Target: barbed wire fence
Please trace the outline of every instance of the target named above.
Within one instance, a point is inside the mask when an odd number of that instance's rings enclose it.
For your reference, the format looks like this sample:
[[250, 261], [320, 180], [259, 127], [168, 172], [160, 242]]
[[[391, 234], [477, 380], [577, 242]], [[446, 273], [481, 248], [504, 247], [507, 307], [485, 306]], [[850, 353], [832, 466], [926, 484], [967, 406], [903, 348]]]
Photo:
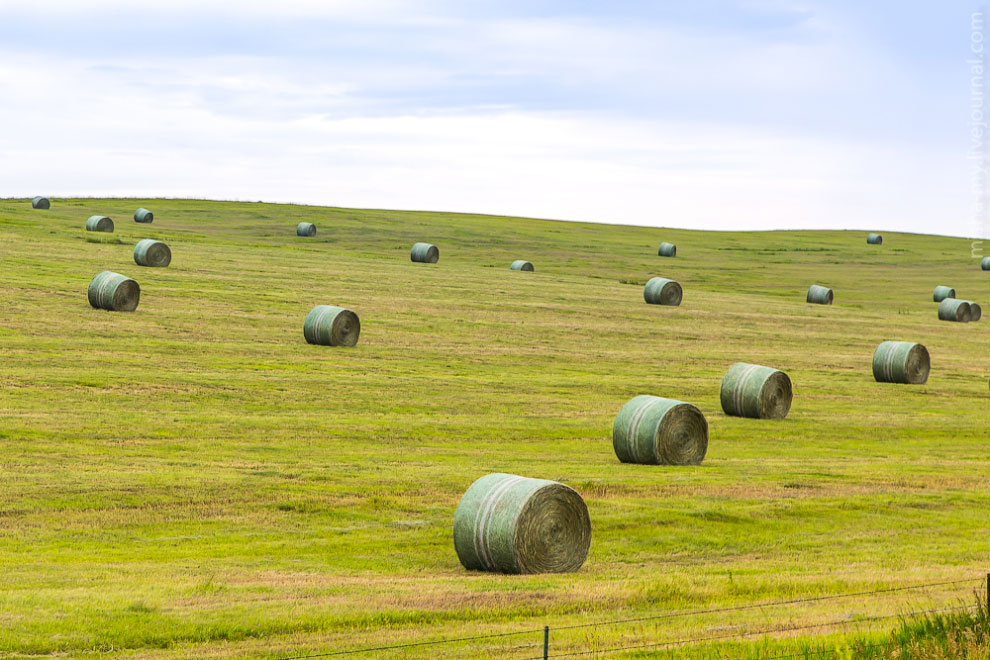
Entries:
[[[986, 615], [990, 619], [990, 572], [984, 577], [933, 582], [871, 590], [746, 604], [733, 606], [660, 613], [653, 615], [529, 629], [507, 632], [437, 639], [389, 645], [372, 646], [298, 655], [284, 656], [278, 660], [303, 660], [409, 650], [426, 647], [437, 647], [528, 636], [539, 636], [540, 641], [501, 648], [503, 652], [542, 648], [542, 654], [527, 657], [521, 660], [548, 660], [552, 658], [578, 658], [640, 650], [672, 648], [694, 644], [740, 640], [752, 637], [851, 626], [890, 620], [966, 611], [976, 611], [980, 604], [948, 606], [884, 615], [865, 615], [817, 622], [764, 627], [756, 630], [743, 630], [712, 635], [582, 650], [567, 650], [557, 653], [551, 650], [551, 634], [582, 629], [600, 629], [636, 623], [656, 622], [682, 618], [731, 613], [770, 608], [820, 603], [850, 598], [870, 599], [881, 595], [969, 584], [976, 590], [981, 583], [984, 588], [982, 607], [986, 607]], [[771, 657], [775, 659], [835, 655], [832, 651], [823, 650]], [[866, 645], [875, 648], [883, 645]]]

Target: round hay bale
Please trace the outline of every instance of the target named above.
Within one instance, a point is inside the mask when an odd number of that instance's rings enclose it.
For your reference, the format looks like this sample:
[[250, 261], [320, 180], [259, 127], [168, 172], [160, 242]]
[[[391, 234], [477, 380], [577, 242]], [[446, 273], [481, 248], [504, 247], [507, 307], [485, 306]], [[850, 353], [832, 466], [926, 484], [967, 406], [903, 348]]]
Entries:
[[938, 318], [941, 320], [957, 322], [970, 322], [972, 314], [970, 304], [966, 301], [953, 298], [945, 298], [940, 303], [938, 309]]
[[990, 271], [990, 256], [986, 257], [984, 257], [981, 261], [981, 269], [985, 271]]
[[677, 282], [672, 280], [659, 277], [653, 277], [646, 284], [644, 290], [644, 300], [649, 304], [653, 304], [675, 306], [679, 306], [682, 300], [682, 286]]
[[45, 210], [50, 209], [50, 201], [46, 198], [41, 196], [37, 196], [32, 199], [32, 208]]
[[340, 307], [325, 305], [318, 305], [311, 310], [304, 321], [304, 336], [308, 344], [335, 346], [355, 346], [358, 341], [360, 330], [360, 322], [358, 316], [350, 310]]
[[925, 346], [913, 342], [891, 341], [884, 341], [877, 348], [874, 353], [872, 365], [874, 377], [877, 382], [912, 384], [922, 384], [926, 383], [930, 370], [930, 356]]
[[166, 267], [170, 264], [171, 258], [171, 252], [169, 247], [163, 242], [152, 239], [143, 239], [135, 245], [133, 256], [135, 263], [142, 266], [155, 267]]
[[531, 272], [535, 270], [533, 265], [531, 262], [523, 260], [516, 260], [510, 265], [510, 269], [516, 271], [527, 271]]
[[956, 294], [955, 289], [947, 286], [936, 286], [933, 293], [933, 302], [941, 302], [947, 298], [955, 298]]
[[676, 257], [676, 247], [674, 244], [663, 242], [659, 245], [658, 252], [658, 256], [667, 257]]
[[727, 415], [761, 419], [783, 419], [788, 414], [792, 401], [792, 384], [785, 372], [765, 366], [743, 363], [734, 363], [723, 377], [720, 393], [721, 407]]
[[138, 223], [152, 223], [154, 218], [154, 214], [150, 211], [142, 207], [137, 209], [134, 214], [134, 221]]
[[834, 297], [833, 290], [823, 286], [813, 284], [809, 288], [806, 299], [807, 303], [827, 305], [832, 305]]
[[110, 271], [103, 271], [95, 276], [88, 287], [88, 298], [92, 307], [111, 311], [134, 311], [138, 306], [140, 295], [140, 288], [137, 282], [123, 275]]
[[518, 574], [575, 572], [580, 569], [586, 559], [591, 540], [591, 525], [587, 506], [579, 494], [570, 487], [556, 482], [494, 472], [475, 481], [464, 494], [455, 513], [453, 529], [454, 546], [460, 562], [466, 569]]
[[702, 412], [695, 406], [686, 402], [647, 395], [639, 395], [626, 402], [614, 420], [612, 436], [614, 450], [620, 462], [657, 465], [696, 465], [701, 463], [706, 455], [708, 443], [708, 424]]
[[413, 245], [411, 252], [411, 261], [413, 262], [434, 264], [438, 262], [439, 256], [439, 250], [434, 244], [418, 242]]
[[86, 230], [89, 231], [113, 233], [114, 229], [114, 224], [110, 217], [95, 215], [88, 218], [86, 222]]
[[869, 233], [867, 237], [867, 244], [874, 244], [878, 245], [882, 244], [883, 239], [881, 234], [877, 233]]
[[317, 232], [316, 227], [314, 223], [304, 222], [299, 222], [296, 229], [297, 236], [306, 237], [311, 237], [315, 236]]
[[972, 322], [976, 322], [980, 320], [982, 316], [982, 309], [980, 305], [972, 301], [966, 301], [970, 307], [970, 311], [971, 315], [970, 320]]

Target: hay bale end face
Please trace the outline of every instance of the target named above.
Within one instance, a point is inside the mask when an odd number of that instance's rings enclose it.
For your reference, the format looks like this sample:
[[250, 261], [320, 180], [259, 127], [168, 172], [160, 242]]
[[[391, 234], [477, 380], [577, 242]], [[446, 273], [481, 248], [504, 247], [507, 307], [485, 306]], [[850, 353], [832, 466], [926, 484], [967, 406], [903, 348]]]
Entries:
[[682, 300], [683, 293], [681, 285], [675, 281], [659, 277], [654, 277], [647, 282], [644, 289], [644, 300], [649, 304], [653, 304], [675, 306], [679, 306]]
[[832, 289], [818, 285], [810, 285], [806, 298], [807, 303], [816, 304], [829, 305], [833, 304], [834, 296]]
[[439, 256], [439, 251], [436, 245], [420, 242], [418, 242], [413, 245], [411, 252], [411, 262], [436, 264], [438, 262]]
[[769, 367], [744, 363], [736, 363], [730, 367], [723, 379], [720, 392], [721, 407], [727, 415], [761, 419], [783, 419], [788, 414], [792, 401], [793, 394], [791, 381], [784, 372]]
[[922, 384], [926, 383], [930, 370], [930, 356], [925, 346], [913, 342], [891, 341], [884, 341], [877, 348], [874, 353], [872, 365], [874, 377], [877, 382], [909, 384]]
[[152, 223], [154, 218], [154, 214], [150, 211], [142, 207], [137, 209], [134, 214], [134, 221], [138, 223]]
[[171, 259], [171, 252], [169, 247], [163, 242], [152, 239], [143, 239], [136, 244], [133, 255], [135, 263], [142, 266], [151, 267], [165, 267], [169, 266]]
[[940, 303], [938, 309], [938, 318], [945, 321], [960, 322], [966, 323], [971, 321], [972, 312], [970, 304], [966, 301], [953, 298], [945, 298]]
[[984, 271], [990, 271], [990, 256], [986, 257], [984, 257], [981, 262], [981, 269]]
[[531, 262], [523, 260], [516, 260], [510, 265], [510, 269], [516, 271], [527, 271], [531, 272], [535, 270], [533, 265]]
[[947, 298], [956, 298], [956, 293], [954, 288], [946, 286], [936, 286], [933, 293], [933, 302], [941, 302]]
[[317, 231], [316, 227], [314, 223], [304, 222], [299, 222], [296, 229], [297, 236], [306, 237], [312, 237], [316, 235]]
[[658, 256], [667, 257], [676, 257], [676, 247], [674, 244], [663, 242], [659, 245], [658, 252]]
[[882, 236], [878, 233], [869, 233], [867, 237], [867, 244], [873, 244], [880, 245], [883, 241]]
[[587, 506], [579, 494], [570, 487], [556, 482], [494, 472], [476, 480], [463, 495], [454, 517], [453, 536], [455, 550], [461, 563], [466, 569], [515, 574], [554, 573], [573, 572], [579, 570], [586, 559], [591, 540], [591, 524]]
[[110, 271], [103, 271], [95, 276], [88, 287], [88, 298], [92, 307], [111, 311], [134, 311], [138, 306], [140, 295], [140, 288], [137, 282], [123, 275]]
[[702, 412], [695, 406], [686, 402], [647, 395], [639, 395], [627, 402], [620, 410], [613, 423], [612, 439], [614, 451], [620, 462], [657, 465], [696, 465], [701, 463], [706, 455], [708, 443], [708, 424]]
[[50, 201], [46, 198], [41, 196], [37, 196], [32, 199], [32, 208], [37, 209], [45, 210], [50, 209]]
[[358, 341], [360, 330], [360, 322], [358, 316], [350, 310], [340, 307], [325, 305], [318, 305], [311, 310], [304, 321], [304, 336], [308, 344], [335, 346], [355, 346]]
[[114, 230], [114, 224], [110, 217], [95, 215], [88, 218], [85, 225], [87, 231], [112, 233]]
[[979, 321], [982, 317], [982, 307], [978, 303], [971, 301], [964, 301], [969, 304], [970, 310], [970, 321], [975, 322]]

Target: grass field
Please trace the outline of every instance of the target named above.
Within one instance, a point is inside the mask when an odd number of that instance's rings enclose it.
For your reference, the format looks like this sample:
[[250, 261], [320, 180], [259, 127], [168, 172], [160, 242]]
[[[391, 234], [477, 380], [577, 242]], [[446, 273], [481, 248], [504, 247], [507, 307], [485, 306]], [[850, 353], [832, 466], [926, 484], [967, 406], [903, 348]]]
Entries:
[[[553, 633], [552, 652], [583, 651], [766, 627], [967, 604], [990, 566], [990, 321], [960, 325], [936, 320], [935, 284], [954, 285], [960, 297], [990, 304], [990, 272], [981, 272], [966, 239], [887, 233], [882, 246], [867, 245], [862, 231], [709, 232], [568, 223], [498, 217], [182, 200], [54, 199], [51, 211], [34, 211], [25, 199], [0, 202], [0, 657], [277, 658], [369, 646], [555, 626], [969, 578], [975, 582], [917, 591]], [[502, 576], [464, 572], [452, 548], [451, 525], [458, 500], [472, 480], [493, 470], [558, 480], [578, 489], [589, 505], [593, 528], [592, 550], [581, 572], [566, 575]], [[710, 421], [709, 455], [699, 468], [620, 465], [611, 447], [611, 423], [620, 406], [637, 393], [684, 399], [700, 407]], [[720, 378], [736, 360], [775, 366], [791, 375], [796, 397], [786, 420], [772, 422], [726, 417], [719, 406]], [[931, 351], [932, 375], [924, 386], [878, 384], [870, 372], [873, 349], [885, 339], [920, 341]], [[362, 318], [361, 342], [351, 350], [312, 346], [303, 341], [302, 320], [317, 303], [347, 306]], [[539, 656], [532, 635], [355, 656], [393, 658]], [[843, 634], [879, 634], [897, 621], [743, 639], [723, 648], [749, 655], [840, 642]], [[105, 268], [136, 278], [142, 287], [141, 305], [133, 315], [91, 309], [85, 288]], [[656, 274], [685, 286], [680, 308], [644, 305], [641, 286]], [[147, 236], [167, 241], [174, 255], [167, 270], [137, 267], [132, 246]], [[420, 239], [440, 246], [438, 265], [411, 264], [408, 248]], [[835, 288], [835, 306], [807, 306], [803, 297], [811, 282]], [[86, 233], [83, 222], [95, 212], [114, 218], [115, 234]], [[139, 205], [155, 211], [153, 225], [136, 225], [130, 216]], [[678, 244], [674, 260], [655, 256], [661, 239]], [[295, 236], [299, 221], [316, 222], [316, 238]], [[514, 258], [533, 261], [536, 273], [509, 271]], [[703, 643], [677, 653], [710, 653]]]

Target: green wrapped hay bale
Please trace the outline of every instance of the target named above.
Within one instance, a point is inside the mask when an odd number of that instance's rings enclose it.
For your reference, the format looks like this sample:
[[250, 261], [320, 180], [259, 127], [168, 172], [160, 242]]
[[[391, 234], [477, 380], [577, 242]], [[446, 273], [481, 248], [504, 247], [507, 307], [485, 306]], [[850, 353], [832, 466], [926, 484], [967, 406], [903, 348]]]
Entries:
[[930, 356], [925, 346], [913, 342], [891, 341], [884, 341], [877, 348], [874, 353], [872, 365], [874, 377], [877, 382], [912, 384], [922, 384], [926, 383], [930, 370]]
[[867, 237], [867, 244], [874, 244], [878, 245], [882, 244], [882, 236], [878, 233], [869, 233]]
[[349, 309], [326, 305], [318, 305], [311, 310], [304, 321], [304, 336], [308, 344], [335, 346], [355, 346], [358, 341], [360, 330], [360, 322], [358, 316]]
[[466, 569], [518, 574], [575, 572], [580, 569], [586, 559], [591, 539], [591, 525], [587, 506], [579, 494], [570, 487], [556, 482], [501, 473], [492, 473], [477, 479], [464, 494], [455, 513], [453, 531], [454, 544], [459, 560]]
[[965, 301], [969, 304], [970, 310], [970, 322], [976, 322], [980, 320], [982, 316], [982, 309], [980, 305], [972, 301]]
[[50, 201], [46, 198], [41, 196], [37, 196], [32, 199], [32, 208], [45, 210], [50, 209]]
[[945, 298], [940, 303], [938, 309], [938, 318], [942, 320], [956, 322], [970, 322], [972, 313], [970, 304], [966, 301], [953, 298]]
[[527, 271], [531, 272], [535, 270], [533, 265], [531, 262], [523, 260], [516, 260], [510, 265], [510, 269], [516, 271]]
[[832, 289], [822, 286], [813, 284], [809, 288], [806, 299], [807, 303], [827, 305], [832, 305], [833, 303], [834, 295]]
[[413, 245], [411, 252], [411, 262], [436, 264], [438, 262], [439, 256], [439, 250], [434, 244], [418, 242]]
[[640, 395], [633, 398], [622, 407], [614, 420], [612, 436], [614, 450], [620, 462], [657, 465], [699, 465], [706, 455], [708, 443], [708, 424], [702, 412], [690, 403], [647, 395]]
[[153, 223], [154, 216], [152, 212], [142, 207], [137, 209], [134, 214], [134, 221], [138, 223]]
[[133, 255], [135, 263], [142, 266], [153, 267], [166, 267], [170, 264], [171, 258], [171, 252], [169, 247], [163, 242], [152, 239], [143, 239], [136, 244]]
[[984, 257], [981, 262], [981, 269], [985, 271], [990, 271], [990, 256], [986, 257]]
[[658, 252], [658, 256], [669, 257], [676, 257], [676, 247], [674, 244], [663, 242], [659, 245]]
[[123, 275], [109, 271], [103, 271], [95, 276], [88, 287], [88, 298], [92, 307], [111, 311], [134, 311], [138, 306], [140, 295], [140, 288], [137, 282]]
[[792, 385], [788, 376], [783, 372], [769, 367], [745, 363], [734, 363], [723, 378], [720, 393], [721, 407], [727, 415], [761, 419], [783, 419], [788, 414], [792, 400]]
[[956, 294], [955, 289], [947, 286], [936, 286], [933, 293], [933, 302], [941, 302], [947, 298], [955, 298]]
[[88, 218], [86, 222], [86, 230], [88, 231], [112, 233], [114, 230], [114, 224], [110, 217], [95, 215]]
[[677, 282], [672, 280], [659, 277], [653, 277], [646, 284], [644, 290], [644, 299], [647, 303], [652, 304], [675, 306], [679, 306], [682, 300], [682, 286]]
[[317, 231], [314, 223], [304, 222], [299, 222], [296, 229], [297, 236], [306, 237], [311, 237], [315, 236]]

